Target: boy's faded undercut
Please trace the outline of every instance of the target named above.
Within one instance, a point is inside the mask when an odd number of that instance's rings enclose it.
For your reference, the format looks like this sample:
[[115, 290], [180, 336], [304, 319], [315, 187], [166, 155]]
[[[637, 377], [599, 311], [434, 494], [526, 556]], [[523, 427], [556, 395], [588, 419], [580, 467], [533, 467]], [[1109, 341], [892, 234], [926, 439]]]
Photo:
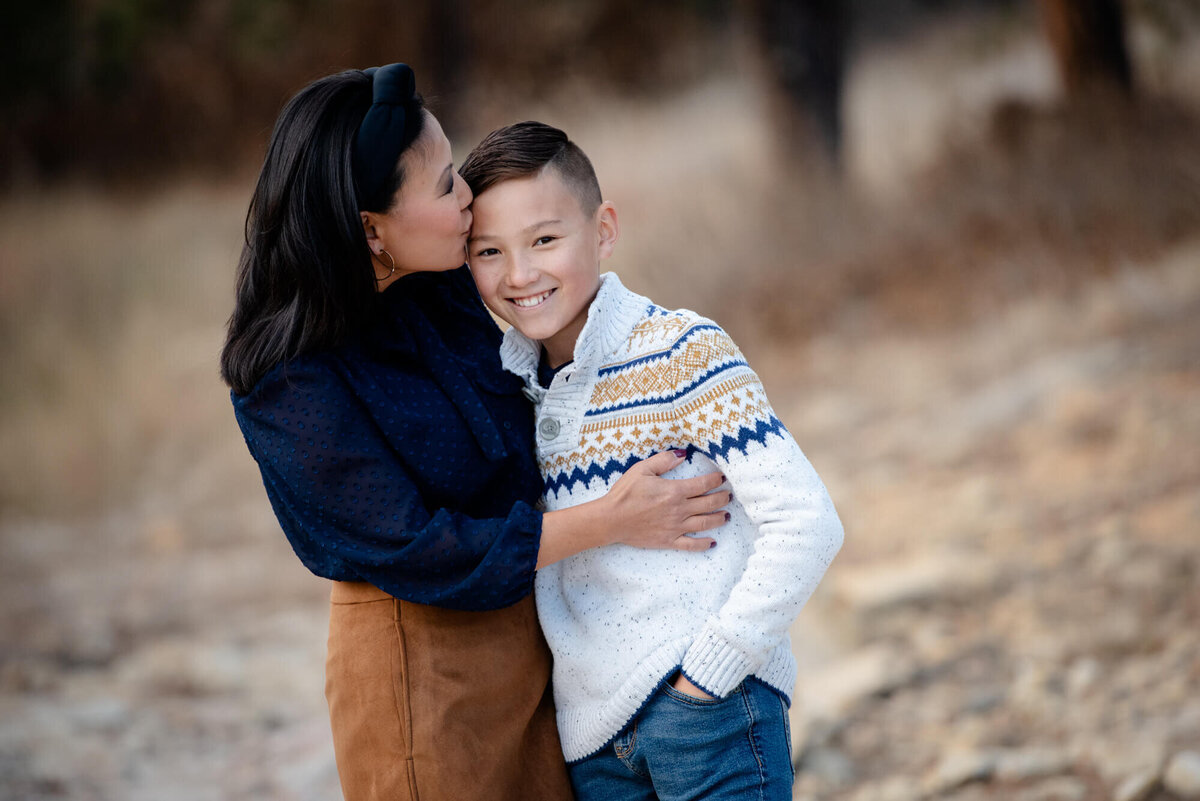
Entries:
[[602, 204], [602, 197], [592, 164], [584, 152], [561, 130], [537, 121], [526, 121], [500, 128], [487, 135], [471, 152], [458, 171], [476, 196], [502, 181], [533, 176], [548, 166], [554, 168], [576, 197], [585, 214], [591, 214]]

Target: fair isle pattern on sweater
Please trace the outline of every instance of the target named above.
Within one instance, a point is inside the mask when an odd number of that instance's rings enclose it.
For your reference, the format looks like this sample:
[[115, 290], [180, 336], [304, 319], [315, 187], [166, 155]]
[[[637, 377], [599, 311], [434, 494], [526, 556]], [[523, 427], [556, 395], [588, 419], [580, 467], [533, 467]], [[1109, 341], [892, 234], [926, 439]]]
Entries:
[[786, 631], [818, 583], [842, 542], [841, 526], [824, 486], [768, 403], [763, 387], [732, 340], [715, 323], [691, 312], [665, 310], [624, 288], [614, 274], [605, 274], [576, 346], [574, 362], [559, 372], [546, 390], [536, 382], [540, 346], [513, 329], [506, 333], [501, 352], [505, 367], [523, 378], [537, 407], [537, 454], [545, 485], [544, 507], [548, 512], [602, 497], [633, 463], [667, 449], [686, 448], [690, 460], [669, 475], [678, 479], [715, 470], [725, 472], [734, 495], [730, 522], [714, 533], [719, 547], [702, 554], [641, 550], [619, 545], [586, 551], [540, 570], [535, 581], [539, 617], [554, 655], [554, 687], [560, 733], [567, 761], [579, 761], [604, 746], [628, 725], [664, 678], [679, 670], [712, 695], [725, 697], [752, 675], [790, 697], [797, 671]]
[[582, 482], [619, 476], [637, 459], [661, 451], [665, 443], [683, 443], [691, 451], [699, 450], [712, 458], [721, 458], [733, 450], [745, 453], [750, 442], [764, 443], [768, 435], [783, 436], [785, 428], [772, 412], [759, 381], [727, 335], [716, 326], [693, 322], [689, 328], [681, 328], [679, 320], [657, 315], [648, 321], [659, 326], [642, 326], [640, 341], [653, 341], [653, 334], [679, 337], [666, 350], [601, 367], [584, 416], [578, 447], [568, 452], [549, 455], [539, 461], [547, 493], [556, 493]]

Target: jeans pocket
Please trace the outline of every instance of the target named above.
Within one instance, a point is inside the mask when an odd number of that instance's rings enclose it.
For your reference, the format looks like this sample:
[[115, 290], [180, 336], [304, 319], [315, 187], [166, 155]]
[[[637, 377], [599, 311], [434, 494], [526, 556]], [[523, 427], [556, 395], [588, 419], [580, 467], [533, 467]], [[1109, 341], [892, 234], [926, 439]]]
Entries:
[[663, 693], [670, 699], [684, 705], [698, 708], [718, 706], [731, 700], [741, 693], [743, 685], [739, 685], [725, 697], [701, 698], [684, 693], [676, 689], [668, 682], [664, 682], [662, 686]]
[[794, 784], [795, 779], [795, 759], [792, 749], [792, 741], [789, 712], [787, 704], [782, 695], [775, 693], [780, 706], [789, 766], [791, 770], [791, 777]]

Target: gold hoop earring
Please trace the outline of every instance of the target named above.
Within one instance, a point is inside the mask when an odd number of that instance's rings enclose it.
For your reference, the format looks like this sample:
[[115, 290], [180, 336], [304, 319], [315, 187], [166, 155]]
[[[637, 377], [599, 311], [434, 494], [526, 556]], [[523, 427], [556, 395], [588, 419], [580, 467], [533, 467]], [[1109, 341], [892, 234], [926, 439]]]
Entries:
[[390, 253], [385, 249], [381, 249], [380, 252], [388, 257], [390, 264], [390, 270], [388, 274], [382, 277], [377, 277], [374, 279], [378, 282], [382, 282], [388, 280], [395, 272], [396, 268], [394, 260]]

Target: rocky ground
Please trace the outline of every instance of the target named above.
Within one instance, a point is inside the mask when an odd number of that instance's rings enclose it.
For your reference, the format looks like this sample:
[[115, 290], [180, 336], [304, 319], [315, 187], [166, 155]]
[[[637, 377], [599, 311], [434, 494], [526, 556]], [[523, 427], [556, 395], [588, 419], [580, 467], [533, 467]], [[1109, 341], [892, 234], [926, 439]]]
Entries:
[[[1159, 265], [1098, 280], [1072, 298], [1021, 303], [989, 323], [934, 337], [905, 337], [853, 344], [832, 339], [815, 343], [790, 382], [788, 420], [826, 477], [847, 524], [848, 540], [816, 603], [797, 624], [796, 653], [807, 662], [794, 715], [799, 797], [860, 800], [933, 798], [1114, 799], [1200, 797], [1196, 766], [1200, 738], [1200, 247], [1182, 247]], [[780, 357], [771, 375], [784, 376], [789, 357]]]

